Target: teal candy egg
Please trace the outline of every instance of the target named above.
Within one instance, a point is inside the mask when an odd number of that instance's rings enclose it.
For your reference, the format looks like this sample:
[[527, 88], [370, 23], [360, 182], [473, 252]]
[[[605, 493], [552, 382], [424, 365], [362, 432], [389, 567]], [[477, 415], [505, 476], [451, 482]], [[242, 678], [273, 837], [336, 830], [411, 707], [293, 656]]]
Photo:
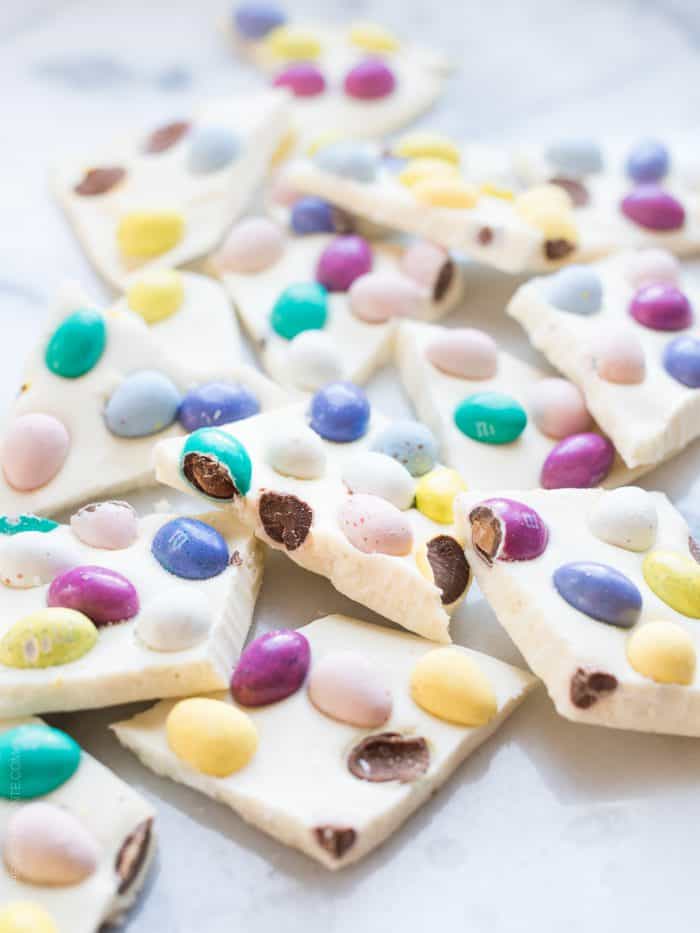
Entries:
[[510, 396], [495, 392], [484, 392], [470, 395], [457, 406], [454, 415], [455, 424], [462, 433], [479, 442], [489, 444], [507, 444], [517, 439], [523, 431], [527, 423], [527, 415], [522, 406]]
[[278, 298], [273, 308], [270, 321], [273, 330], [281, 337], [291, 340], [304, 331], [321, 329], [325, 326], [328, 314], [328, 297], [326, 287], [314, 282], [292, 284], [285, 289]]
[[21, 515], [11, 516], [4, 515], [0, 516], [0, 535], [14, 535], [20, 533], [31, 531], [44, 533], [49, 532], [58, 527], [58, 523], [50, 519], [44, 518], [30, 514], [19, 514]]
[[190, 435], [183, 446], [181, 457], [181, 469], [186, 479], [195, 489], [211, 498], [219, 500], [231, 500], [238, 495], [245, 496], [250, 488], [252, 469], [251, 460], [243, 444], [230, 434], [219, 428], [200, 428]]
[[48, 725], [36, 723], [21, 725], [0, 734], [0, 797], [8, 799], [29, 799], [47, 794], [64, 784], [77, 771], [81, 756], [80, 746], [67, 734]]
[[90, 309], [81, 309], [71, 314], [61, 322], [50, 337], [45, 354], [46, 367], [53, 373], [64, 378], [79, 378], [91, 370], [97, 363], [103, 354], [106, 342], [106, 328], [104, 320], [100, 313]]

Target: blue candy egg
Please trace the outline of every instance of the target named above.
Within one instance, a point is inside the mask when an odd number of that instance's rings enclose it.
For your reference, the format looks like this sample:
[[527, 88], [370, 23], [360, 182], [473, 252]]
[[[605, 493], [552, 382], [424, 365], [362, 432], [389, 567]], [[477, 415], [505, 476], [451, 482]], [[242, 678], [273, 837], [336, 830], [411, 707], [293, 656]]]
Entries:
[[287, 18], [283, 11], [275, 5], [270, 3], [245, 3], [235, 9], [233, 15], [234, 24], [239, 33], [246, 39], [255, 40], [261, 39], [274, 28], [285, 24]]
[[345, 141], [335, 143], [322, 148], [316, 155], [316, 163], [323, 170], [350, 179], [361, 182], [372, 182], [376, 177], [379, 161], [379, 155], [375, 147], [368, 143]]
[[639, 143], [632, 149], [627, 158], [626, 167], [627, 174], [636, 182], [641, 183], [657, 182], [665, 177], [669, 170], [670, 164], [670, 156], [668, 150], [661, 142], [654, 140], [646, 140]]
[[180, 393], [172, 381], [162, 373], [154, 370], [145, 370], [128, 375], [112, 394], [107, 403], [104, 414], [108, 429], [114, 434], [121, 437], [144, 437], [158, 432], [166, 428], [175, 421], [180, 403]]
[[217, 126], [203, 126], [192, 131], [190, 148], [188, 158], [188, 169], [195, 174], [207, 174], [221, 170], [237, 158], [241, 150], [241, 143], [237, 135], [227, 127]]
[[578, 139], [562, 139], [551, 144], [546, 151], [546, 158], [564, 176], [578, 177], [599, 172], [603, 169], [603, 157], [599, 144], [593, 139], [582, 138]]
[[153, 555], [165, 570], [176, 576], [187, 579], [206, 579], [216, 576], [224, 571], [228, 565], [229, 557], [227, 543], [221, 534], [213, 527], [196, 519], [180, 517], [165, 523], [154, 536], [151, 549]]
[[560, 310], [582, 315], [589, 315], [600, 310], [602, 303], [603, 292], [601, 280], [594, 270], [586, 266], [572, 265], [561, 270], [545, 281], [546, 294], [549, 301]]
[[690, 335], [682, 335], [669, 342], [664, 350], [663, 359], [663, 364], [667, 372], [680, 383], [693, 389], [700, 388], [700, 339]]
[[642, 606], [642, 596], [636, 585], [624, 574], [612, 567], [604, 564], [584, 561], [562, 565], [554, 572], [553, 583], [560, 596], [574, 608], [594, 619], [623, 628], [630, 628], [637, 622]]
[[347, 229], [348, 225], [343, 223], [342, 216], [332, 205], [320, 198], [312, 196], [300, 198], [294, 204], [291, 211], [290, 225], [295, 233], [303, 235], [321, 233], [334, 233]]
[[408, 419], [394, 422], [375, 438], [372, 449], [391, 457], [401, 463], [412, 476], [421, 476], [433, 469], [438, 458], [438, 445], [431, 431], [423, 424]]
[[370, 417], [370, 404], [364, 391], [358, 386], [349, 382], [335, 382], [327, 385], [318, 391], [312, 398], [310, 408], [310, 427], [325, 439], [338, 442], [351, 442], [363, 437], [368, 428]]
[[182, 400], [179, 411], [179, 420], [185, 430], [190, 433], [202, 427], [215, 426], [243, 419], [259, 413], [260, 405], [254, 394], [243, 385], [219, 382], [213, 382], [190, 389]]

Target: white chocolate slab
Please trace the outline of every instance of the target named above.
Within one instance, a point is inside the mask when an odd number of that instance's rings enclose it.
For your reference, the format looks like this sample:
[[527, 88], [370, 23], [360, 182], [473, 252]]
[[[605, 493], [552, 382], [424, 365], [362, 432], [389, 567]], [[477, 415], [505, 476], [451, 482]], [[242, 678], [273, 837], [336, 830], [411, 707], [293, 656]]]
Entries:
[[[178, 759], [168, 746], [164, 722], [174, 703], [163, 702], [131, 719], [112, 726], [119, 740], [155, 772], [189, 786], [230, 806], [246, 821], [288, 845], [297, 848], [332, 870], [354, 863], [387, 838], [444, 783], [461, 762], [493, 733], [536, 683], [527, 673], [483, 654], [464, 648], [456, 649], [470, 656], [488, 677], [498, 701], [498, 713], [484, 726], [475, 728], [453, 725], [429, 714], [413, 703], [408, 686], [415, 662], [435, 646], [421, 639], [343, 616], [327, 616], [301, 628], [311, 645], [312, 666], [331, 651], [358, 651], [381, 675], [394, 700], [391, 718], [377, 732], [398, 732], [426, 738], [431, 752], [428, 773], [414, 781], [373, 783], [353, 777], [346, 764], [347, 755], [368, 732], [332, 719], [316, 710], [303, 687], [289, 698], [266, 707], [245, 710], [258, 730], [259, 744], [255, 756], [245, 768], [223, 779], [203, 775]], [[355, 829], [356, 839], [344, 856], [336, 859], [318, 843], [314, 830], [325, 825]], [[228, 694], [218, 697], [232, 703]]]

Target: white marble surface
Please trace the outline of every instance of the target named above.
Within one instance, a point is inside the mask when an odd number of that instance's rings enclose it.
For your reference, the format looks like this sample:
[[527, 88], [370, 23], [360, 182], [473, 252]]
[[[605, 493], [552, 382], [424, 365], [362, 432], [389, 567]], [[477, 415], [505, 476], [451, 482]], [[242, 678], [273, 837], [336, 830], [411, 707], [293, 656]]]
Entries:
[[[98, 757], [158, 803], [161, 851], [145, 896], [128, 921], [128, 933], [272, 933], [282, 928], [319, 933], [395, 929], [419, 933], [437, 923], [475, 933], [653, 931], [695, 929], [697, 906], [695, 826], [700, 818], [698, 741], [637, 735], [568, 724], [556, 716], [540, 690], [395, 838], [359, 865], [334, 876], [242, 824], [231, 812], [144, 771], [104, 730], [124, 709], [55, 717]], [[0, 397], [6, 405], [16, 388], [23, 355], [37, 332], [48, 296], [64, 277], [79, 277], [106, 298], [47, 194], [46, 173], [54, 154], [130, 121], [156, 122], [185, 112], [198, 97], [251, 85], [254, 76], [232, 62], [214, 27], [229, 4], [212, 0], [7, 0], [0, 7], [1, 167], [0, 280]], [[455, 134], [496, 138], [577, 131], [645, 134], [693, 126], [700, 108], [700, 11], [696, 0], [495, 0], [485, 3], [446, 0], [438, 6], [425, 0], [310, 0], [288, 6], [324, 15], [369, 16], [443, 45], [461, 67], [443, 104], [426, 122]], [[328, 611], [361, 611], [277, 554], [270, 559], [255, 626], [298, 625]], [[466, 304], [453, 320], [490, 326], [510, 349], [533, 357], [516, 324], [503, 318], [502, 307], [516, 281], [475, 272]], [[700, 531], [699, 444], [671, 464], [647, 477], [646, 485], [667, 490]], [[453, 627], [456, 639], [514, 661], [518, 656], [477, 592], [472, 592]], [[371, 385], [371, 398], [397, 415], [408, 410], [389, 370]]]

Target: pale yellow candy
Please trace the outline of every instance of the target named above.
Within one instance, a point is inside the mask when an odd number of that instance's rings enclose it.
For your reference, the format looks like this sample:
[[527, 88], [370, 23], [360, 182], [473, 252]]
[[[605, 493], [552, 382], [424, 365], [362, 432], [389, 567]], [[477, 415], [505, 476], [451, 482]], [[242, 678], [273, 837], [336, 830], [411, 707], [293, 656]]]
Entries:
[[414, 668], [411, 677], [411, 695], [416, 704], [437, 718], [464, 726], [477, 727], [487, 724], [498, 712], [498, 703], [489, 679], [471, 656], [457, 646], [446, 646], [429, 651], [419, 659]]
[[700, 618], [700, 565], [692, 557], [672, 551], [656, 550], [647, 554], [642, 565], [643, 576], [650, 589], [663, 601], [677, 611], [692, 618]]
[[531, 208], [527, 211], [527, 216], [521, 215], [526, 222], [540, 231], [545, 239], [550, 241], [563, 240], [575, 246], [578, 242], [578, 231], [569, 211], [545, 205], [538, 209]]
[[434, 179], [459, 179], [460, 175], [459, 170], [454, 164], [440, 159], [432, 158], [418, 158], [410, 161], [397, 177], [400, 182], [407, 187], [411, 188], [424, 181]]
[[184, 235], [185, 221], [181, 213], [173, 210], [166, 211], [135, 211], [124, 214], [120, 219], [117, 230], [117, 239], [120, 250], [126, 258], [145, 259], [152, 258], [168, 251], [178, 244]]
[[405, 159], [424, 158], [434, 158], [449, 162], [455, 165], [459, 164], [461, 157], [458, 146], [449, 138], [440, 134], [426, 131], [418, 131], [404, 135], [398, 140], [392, 150], [395, 155]]
[[269, 52], [277, 58], [288, 61], [307, 61], [316, 59], [321, 53], [321, 44], [316, 33], [308, 28], [282, 25], [272, 30], [265, 39], [264, 43]]
[[26, 901], [16, 901], [8, 904], [0, 910], [0, 933], [59, 933], [58, 928], [47, 911], [37, 904]]
[[177, 270], [156, 269], [141, 277], [130, 286], [127, 292], [127, 302], [131, 310], [135, 311], [149, 324], [154, 324], [169, 317], [180, 309], [184, 298], [184, 287], [182, 275]]
[[518, 195], [515, 200], [515, 208], [518, 214], [525, 220], [530, 220], [531, 216], [536, 216], [545, 211], [557, 211], [566, 212], [573, 208], [573, 201], [563, 187], [556, 185], [544, 184], [533, 187]]
[[454, 521], [453, 503], [455, 496], [459, 493], [466, 490], [466, 484], [457, 471], [446, 467], [439, 466], [421, 477], [416, 486], [416, 506], [420, 512], [437, 523], [450, 524]]
[[298, 133], [291, 127], [283, 136], [271, 157], [270, 164], [272, 167], [276, 167], [290, 156], [296, 147], [298, 140]]
[[515, 194], [512, 189], [489, 182], [484, 182], [479, 187], [479, 192], [483, 195], [509, 201], [513, 201], [515, 198]]
[[51, 607], [35, 611], [15, 622], [6, 632], [0, 641], [0, 663], [12, 668], [43, 668], [69, 663], [83, 656], [93, 648], [98, 638], [97, 628], [87, 616], [75, 610], [59, 607]]
[[657, 621], [644, 624], [634, 629], [627, 642], [627, 655], [630, 665], [639, 673], [659, 683], [688, 685], [693, 681], [696, 664], [696, 653], [692, 638], [681, 626], [667, 621]]
[[453, 209], [469, 209], [476, 206], [478, 199], [478, 193], [475, 187], [458, 178], [453, 179], [432, 177], [415, 184], [411, 189], [419, 202], [429, 206]]
[[253, 757], [257, 749], [258, 739], [255, 727], [249, 716], [237, 708], [222, 701], [206, 698], [193, 698], [179, 701], [172, 709], [167, 718], [166, 727], [168, 744], [177, 756], [199, 772], [218, 777], [225, 777], [245, 767]]
[[367, 51], [376, 53], [397, 51], [400, 45], [399, 40], [390, 32], [380, 25], [370, 22], [360, 22], [350, 25], [349, 36], [351, 43]]

